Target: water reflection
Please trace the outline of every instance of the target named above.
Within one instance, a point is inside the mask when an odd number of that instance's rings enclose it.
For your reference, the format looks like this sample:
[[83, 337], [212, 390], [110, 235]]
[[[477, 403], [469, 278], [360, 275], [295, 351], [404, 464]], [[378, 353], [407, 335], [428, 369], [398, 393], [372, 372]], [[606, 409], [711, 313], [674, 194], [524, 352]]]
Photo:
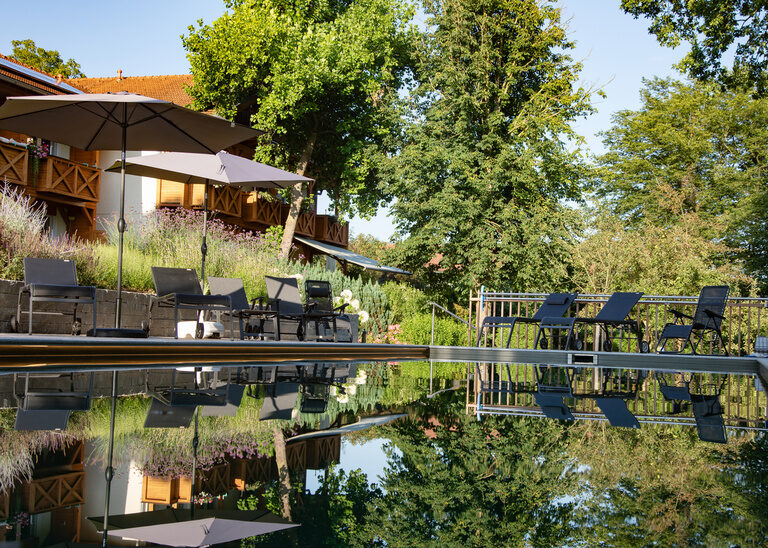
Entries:
[[[766, 438], [756, 428], [765, 421], [765, 394], [755, 390], [754, 378], [713, 374], [699, 375], [505, 365], [482, 370], [475, 364], [439, 364], [433, 390], [447, 389], [429, 398], [429, 363], [406, 363], [277, 365], [255, 368], [121, 373], [115, 432], [115, 465], [110, 514], [132, 513], [173, 506], [188, 507], [193, 493], [199, 508], [266, 510], [301, 524], [299, 528], [243, 540], [242, 546], [376, 546], [466, 545], [530, 546], [762, 545], [768, 542], [766, 522]], [[100, 541], [95, 527], [84, 518], [103, 514], [107, 443], [110, 419], [111, 373], [97, 372], [91, 389], [89, 373], [43, 378], [15, 378], [17, 394], [92, 394], [90, 411], [71, 411], [65, 431], [15, 431], [16, 409], [1, 410], [0, 505], [6, 539], [18, 538], [29, 546], [44, 546], [63, 541]], [[717, 389], [728, 429], [727, 445], [701, 442], [690, 400], [664, 399], [663, 386], [689, 389], [688, 394]], [[182, 428], [144, 427], [151, 410], [200, 396], [197, 457], [193, 452], [194, 420], [190, 413]], [[640, 421], [640, 428], [611, 428], [595, 398], [617, 396]], [[577, 419], [603, 418], [570, 422], [546, 419], [535, 394], [554, 393]], [[344, 450], [352, 444], [359, 448], [367, 444], [386, 454], [368, 456], [365, 464], [380, 460], [382, 469], [367, 475], [357, 469], [364, 463], [347, 461]], [[0, 377], [0, 396], [10, 403], [14, 378]]]

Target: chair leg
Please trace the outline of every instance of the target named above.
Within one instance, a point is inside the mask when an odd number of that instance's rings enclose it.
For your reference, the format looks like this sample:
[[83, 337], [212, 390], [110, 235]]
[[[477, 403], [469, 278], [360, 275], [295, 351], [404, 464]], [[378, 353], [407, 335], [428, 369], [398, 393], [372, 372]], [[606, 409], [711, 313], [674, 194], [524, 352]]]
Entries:
[[29, 309], [28, 328], [28, 334], [31, 335], [32, 333], [32, 326], [33, 304], [33, 298], [30, 291]]
[[97, 301], [95, 293], [92, 305], [93, 309], [92, 313], [93, 321], [93, 327], [94, 331], [96, 330], [97, 326]]
[[174, 338], [178, 340], [178, 306], [175, 302], [174, 307]]

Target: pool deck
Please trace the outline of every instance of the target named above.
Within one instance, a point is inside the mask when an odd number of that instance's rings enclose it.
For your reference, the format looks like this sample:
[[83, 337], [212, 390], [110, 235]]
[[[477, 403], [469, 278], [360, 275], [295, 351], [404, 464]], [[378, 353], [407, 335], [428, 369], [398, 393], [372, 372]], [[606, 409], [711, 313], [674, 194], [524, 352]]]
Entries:
[[706, 372], [758, 375], [768, 387], [768, 358], [662, 354], [648, 354], [609, 352], [577, 352], [573, 351], [377, 344], [285, 341], [281, 342], [246, 341], [222, 339], [175, 339], [154, 337], [145, 339], [109, 338], [46, 335], [0, 334], [0, 370], [4, 373], [34, 370], [56, 371], [60, 370], [139, 369], [185, 366], [255, 366], [279, 363], [401, 361], [469, 362], [543, 364], [582, 367], [626, 368], [669, 371]]

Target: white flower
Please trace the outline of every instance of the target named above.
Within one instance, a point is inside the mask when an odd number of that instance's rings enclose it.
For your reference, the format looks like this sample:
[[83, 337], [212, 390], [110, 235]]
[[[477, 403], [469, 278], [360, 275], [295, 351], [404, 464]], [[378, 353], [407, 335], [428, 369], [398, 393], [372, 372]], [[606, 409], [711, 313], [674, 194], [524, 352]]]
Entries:
[[349, 402], [349, 398], [347, 394], [341, 394], [336, 397], [338, 403], [347, 403]]
[[350, 307], [353, 311], [357, 311], [360, 310], [360, 305], [361, 307], [360, 301], [357, 299], [353, 299], [350, 303]]
[[298, 280], [300, 280], [304, 279], [304, 275], [300, 273], [296, 273], [298, 274], [294, 274], [287, 276], [290, 278], [294, 278]]
[[349, 289], [345, 289], [340, 293], [340, 297], [346, 302], [350, 302], [351, 301], [353, 296], [351, 291]]
[[365, 323], [370, 320], [369, 313], [363, 310], [359, 312], [359, 319], [360, 323]]
[[335, 297], [334, 296], [333, 302], [335, 307], [337, 307], [341, 305], [342, 303], [342, 298], [339, 296]]
[[358, 379], [359, 378], [367, 379], [367, 372], [363, 369], [359, 369], [357, 372]]
[[362, 385], [366, 384], [366, 380], [367, 380], [365, 376], [359, 376], [353, 379], [356, 385]]
[[347, 395], [354, 395], [356, 392], [357, 385], [350, 383], [348, 383], [344, 385], [346, 390]]

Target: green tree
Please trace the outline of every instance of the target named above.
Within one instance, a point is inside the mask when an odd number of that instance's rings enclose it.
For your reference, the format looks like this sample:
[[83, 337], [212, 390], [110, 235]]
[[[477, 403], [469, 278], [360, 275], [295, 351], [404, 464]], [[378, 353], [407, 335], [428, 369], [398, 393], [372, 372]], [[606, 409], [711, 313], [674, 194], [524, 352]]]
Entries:
[[745, 93], [721, 90], [712, 84], [686, 83], [662, 79], [645, 81], [645, 87], [641, 92], [642, 106], [636, 111], [621, 111], [614, 115], [612, 128], [602, 135], [608, 152], [597, 158], [598, 196], [604, 199], [613, 213], [620, 216], [629, 228], [644, 230], [649, 228], [669, 230], [687, 226], [685, 231], [695, 239], [708, 240], [720, 246], [721, 261], [725, 255], [722, 243], [741, 252], [735, 256], [745, 261], [748, 272], [760, 276], [766, 265], [766, 227], [765, 222], [768, 164], [768, 99], [753, 99]]
[[388, 451], [389, 462], [381, 485], [384, 495], [368, 505], [369, 515], [365, 528], [365, 541], [393, 547], [418, 546], [563, 546], [573, 533], [570, 518], [574, 503], [555, 499], [573, 492], [576, 473], [563, 449], [568, 430], [557, 423], [550, 421], [487, 417], [480, 421], [454, 409], [454, 414], [398, 421], [392, 425], [392, 443]]
[[80, 65], [73, 59], [69, 59], [65, 62], [57, 50], [47, 50], [36, 46], [35, 42], [29, 38], [25, 40], [12, 40], [11, 43], [13, 48], [11, 56], [20, 62], [48, 74], [56, 76], [60, 74], [65, 78], [84, 78], [85, 76], [81, 70]]
[[589, 111], [588, 92], [575, 86], [580, 67], [565, 53], [571, 46], [560, 23], [560, 11], [547, 0], [428, 0], [423, 4], [431, 31], [420, 45], [416, 76], [420, 84], [410, 99], [414, 109], [402, 149], [387, 165], [388, 188], [397, 199], [392, 207], [401, 240], [394, 252], [400, 264], [432, 286], [446, 288], [464, 295], [479, 284], [506, 289], [542, 289], [566, 284], [573, 223], [572, 215], [559, 204], [560, 199], [579, 197], [582, 176], [578, 152], [568, 151], [565, 141], [575, 137], [569, 122]]
[[[268, 132], [255, 158], [317, 178], [317, 190], [326, 190], [341, 214], [373, 214], [381, 199], [378, 182], [377, 157], [393, 147], [393, 133], [399, 122], [397, 93], [404, 82], [413, 33], [407, 25], [413, 10], [400, 0], [323, 0], [316, 2], [301, 0], [228, 0], [229, 11], [210, 25], [191, 27], [189, 36], [183, 37], [194, 77], [194, 84], [190, 91], [198, 108], [215, 108], [223, 116], [242, 120]], [[291, 192], [291, 209], [286, 223], [281, 252], [287, 255], [307, 189], [298, 184]]]
[[[650, 19], [649, 33], [655, 34], [660, 44], [670, 47], [676, 47], [683, 41], [689, 42], [691, 49], [679, 66], [693, 78], [705, 81], [718, 81], [731, 87], [746, 89], [755, 88], [761, 96], [768, 92], [768, 7], [763, 0], [621, 0], [621, 9], [637, 18], [642, 16]], [[723, 58], [729, 59], [733, 54], [733, 65], [729, 68]]]

